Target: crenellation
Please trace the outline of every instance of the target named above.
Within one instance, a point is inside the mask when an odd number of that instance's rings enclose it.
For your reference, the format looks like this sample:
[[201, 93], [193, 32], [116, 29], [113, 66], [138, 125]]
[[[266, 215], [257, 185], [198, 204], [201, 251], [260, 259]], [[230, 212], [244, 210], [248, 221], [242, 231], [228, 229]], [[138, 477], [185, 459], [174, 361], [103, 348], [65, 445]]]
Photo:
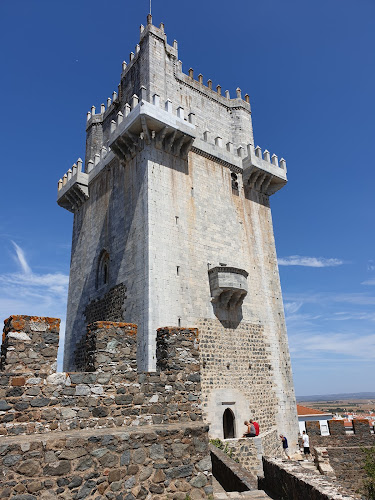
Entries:
[[[159, 360], [167, 353], [167, 362], [159, 373], [141, 373], [137, 370], [136, 355], [136, 325], [101, 321], [89, 326], [85, 340], [79, 347], [77, 354], [86, 372], [55, 373], [55, 360], [57, 352], [59, 319], [12, 315], [5, 323], [2, 353], [8, 351], [0, 376], [0, 433], [2, 440], [0, 459], [0, 497], [10, 497], [26, 491], [44, 498], [47, 489], [50, 496], [93, 496], [95, 490], [110, 497], [115, 490], [118, 495], [141, 492], [142, 496], [182, 491], [184, 496], [190, 494], [205, 498], [212, 494], [211, 475], [208, 442], [208, 426], [203, 423], [200, 402], [199, 363], [189, 364], [189, 358], [198, 359], [195, 330], [163, 328], [159, 336]], [[17, 362], [11, 355], [11, 342], [16, 342]], [[174, 362], [168, 355], [173, 351], [181, 352]], [[184, 345], [183, 351], [178, 348], [182, 338]]]

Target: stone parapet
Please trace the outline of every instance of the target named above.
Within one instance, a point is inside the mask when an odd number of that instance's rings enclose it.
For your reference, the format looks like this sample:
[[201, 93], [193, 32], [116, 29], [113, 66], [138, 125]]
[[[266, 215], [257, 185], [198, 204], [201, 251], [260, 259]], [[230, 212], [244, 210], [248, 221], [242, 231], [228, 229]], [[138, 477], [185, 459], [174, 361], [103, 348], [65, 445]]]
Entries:
[[353, 500], [361, 497], [351, 494], [340, 485], [339, 482], [327, 476], [323, 476], [317, 472], [307, 471], [297, 462], [289, 460], [263, 458], [263, 463], [264, 477], [260, 481], [260, 486], [270, 493], [276, 495], [276, 498], [286, 498], [289, 500], [299, 500], [303, 499], [316, 500]]
[[225, 440], [225, 443], [228, 447], [230, 455], [234, 460], [238, 461], [241, 466], [252, 474], [254, 478], [262, 474], [262, 457], [264, 456], [277, 457], [282, 455], [281, 445], [278, 438], [277, 428], [270, 431], [262, 433], [255, 437], [249, 438], [231, 439]]
[[[23, 373], [44, 375], [52, 373], [56, 370], [56, 362], [59, 339], [59, 334], [60, 320], [55, 318], [20, 315], [11, 315], [5, 322], [1, 350], [0, 370], [15, 374], [23, 374]], [[14, 386], [19, 382], [13, 381]]]
[[162, 372], [167, 371], [171, 372], [176, 371], [188, 370], [191, 383], [200, 382], [199, 338], [197, 328], [164, 327], [157, 330], [157, 369]]
[[[49, 373], [50, 366], [44, 361], [44, 372], [31, 371], [14, 373], [7, 370], [8, 366], [13, 369], [13, 364], [5, 365], [6, 370], [0, 373], [0, 435], [18, 435], [92, 428], [141, 426], [179, 422], [185, 423], [202, 421], [199, 354], [197, 346], [198, 333], [196, 329], [163, 328], [158, 335], [158, 351], [163, 369], [157, 373], [138, 373], [136, 359], [136, 336], [137, 326], [133, 324], [108, 322], [97, 322], [89, 326], [84, 345], [78, 347], [82, 354], [82, 366], [95, 371], [60, 373]], [[13, 328], [24, 328], [28, 332], [31, 327], [25, 327], [24, 317], [13, 317]], [[45, 327], [49, 322], [34, 317], [30, 323]]]
[[330, 435], [346, 435], [345, 427], [344, 425], [344, 421], [342, 420], [329, 420], [328, 423]]
[[353, 419], [352, 424], [353, 422], [353, 428], [355, 435], [359, 436], [368, 437], [371, 433], [370, 428], [369, 421], [365, 419]]
[[363, 466], [365, 457], [364, 449], [375, 445], [375, 436], [371, 434], [368, 420], [354, 419], [353, 424], [354, 434], [346, 434], [343, 420], [332, 420], [328, 421], [331, 435], [320, 435], [319, 421], [306, 421], [306, 429], [310, 439], [310, 445], [316, 466], [321, 473], [332, 477], [336, 477], [338, 481], [348, 489], [354, 493], [358, 492], [361, 488], [366, 477]]
[[225, 491], [235, 491], [240, 492], [253, 490], [257, 490], [257, 478], [244, 468], [232, 458], [212, 444], [210, 444], [210, 448], [212, 465], [212, 470], [214, 477], [220, 479], [220, 483], [225, 489]]
[[[212, 494], [211, 477], [211, 464], [208, 447], [207, 428], [203, 423], [189, 425], [157, 426], [139, 429], [133, 428], [126, 432], [121, 429], [77, 430], [67, 433], [51, 433], [46, 436], [23, 436], [2, 438], [0, 448], [0, 498], [34, 499], [39, 498], [47, 489], [51, 498], [126, 498], [130, 499], [161, 498], [205, 498]], [[161, 497], [157, 495], [169, 495]]]
[[129, 323], [104, 321], [99, 321], [89, 325], [88, 324], [86, 336], [82, 340], [76, 350], [76, 366], [83, 371], [88, 372], [126, 372], [136, 370], [137, 366], [136, 360], [137, 354], [137, 325]]
[[319, 425], [319, 421], [306, 421], [306, 431], [310, 438], [310, 442], [311, 446], [334, 447], [342, 447], [365, 446], [375, 444], [375, 435], [371, 434], [368, 420], [362, 420], [354, 419], [353, 424], [354, 434], [346, 434], [343, 420], [339, 421], [332, 420], [328, 421], [330, 431], [330, 435], [321, 435]]
[[[50, 373], [57, 350], [59, 320], [24, 316], [13, 316], [6, 321], [5, 333], [3, 370], [0, 374], [0, 498], [20, 496], [31, 500], [40, 496], [48, 489], [54, 498], [83, 498], [105, 494], [107, 498], [125, 498], [157, 498], [159, 494], [185, 498], [188, 494], [195, 498], [205, 498], [212, 494], [211, 477], [211, 465], [208, 446], [208, 426], [203, 423], [200, 405], [200, 377], [196, 329], [163, 329], [159, 336], [159, 350], [164, 358], [163, 370], [157, 373], [138, 373], [136, 360], [137, 326], [129, 323], [99, 322], [90, 325], [84, 343], [79, 347], [84, 353], [80, 361], [86, 369], [95, 370], [86, 372]], [[43, 351], [51, 345], [55, 348], [50, 354]], [[33, 366], [37, 359], [40, 367]], [[12, 355], [17, 350], [17, 357]]]

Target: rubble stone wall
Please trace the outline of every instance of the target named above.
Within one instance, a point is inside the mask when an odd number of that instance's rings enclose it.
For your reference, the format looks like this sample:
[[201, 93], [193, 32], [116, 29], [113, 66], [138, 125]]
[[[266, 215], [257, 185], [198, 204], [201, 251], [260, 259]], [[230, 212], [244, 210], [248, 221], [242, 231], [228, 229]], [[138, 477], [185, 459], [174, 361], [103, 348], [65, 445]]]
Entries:
[[228, 445], [230, 457], [237, 461], [243, 468], [247, 470], [255, 477], [263, 474], [263, 467], [262, 460], [263, 456], [274, 458], [282, 455], [281, 445], [278, 438], [277, 430], [275, 429], [262, 433], [258, 436], [253, 438], [233, 439], [225, 440], [225, 443]]
[[289, 460], [263, 458], [263, 463], [264, 477], [260, 479], [259, 484], [261, 488], [278, 498], [288, 500], [299, 500], [303, 499], [314, 500], [352, 500], [360, 498], [359, 496], [352, 494], [343, 488], [339, 482], [329, 477], [307, 471], [297, 462]]
[[[334, 421], [335, 420], [328, 421], [331, 435], [323, 436], [320, 433], [319, 422], [307, 421], [306, 426], [307, 432], [310, 438], [310, 445], [315, 458], [315, 462], [319, 468], [324, 469], [325, 464], [329, 464], [336, 478], [349, 490], [356, 494], [361, 489], [366, 476], [363, 468], [365, 456], [364, 449], [375, 445], [375, 437], [370, 431], [369, 421], [361, 419], [354, 419], [353, 424], [354, 434], [347, 435], [345, 432], [344, 422], [342, 420]], [[323, 448], [324, 454], [320, 453]]]
[[38, 499], [42, 493], [48, 491], [51, 498], [67, 499], [76, 498], [118, 498], [119, 494], [128, 495], [129, 499], [139, 498], [144, 499], [151, 493], [153, 498], [168, 494], [168, 498], [185, 499], [187, 493], [198, 492], [201, 499], [211, 492], [209, 471], [211, 467], [207, 441], [207, 427], [199, 423], [188, 427], [177, 425], [142, 427], [128, 431], [119, 428], [65, 432], [60, 433], [56, 432], [41, 436], [36, 435], [2, 439], [0, 446], [0, 498], [7, 498], [22, 494], [30, 494], [26, 500]]
[[276, 425], [275, 420], [277, 401], [275, 396], [269, 347], [264, 334], [264, 327], [259, 324], [255, 324], [242, 321], [238, 324], [233, 321], [224, 321], [205, 319], [198, 322], [200, 337], [203, 411], [206, 421], [213, 423], [210, 429], [210, 433], [213, 437], [224, 438], [222, 425], [223, 413], [229, 407], [235, 415], [235, 438], [241, 437], [245, 430], [244, 421], [252, 418], [258, 422], [262, 431], [267, 431]]
[[[43, 356], [43, 349], [37, 343], [33, 350], [27, 336], [39, 335], [47, 335], [49, 326], [58, 344], [58, 319], [14, 316], [8, 319], [4, 331], [4, 346], [10, 346], [10, 350], [3, 349], [3, 359], [0, 377], [0, 498], [10, 497], [31, 500], [47, 494], [48, 498], [126, 498], [167, 498], [184, 499], [188, 493], [192, 498], [204, 498], [212, 493], [211, 480], [211, 465], [208, 446], [208, 426], [203, 423], [200, 405], [200, 370], [196, 329], [161, 329], [158, 333], [158, 347], [159, 371], [155, 373], [138, 373], [136, 359], [136, 325], [110, 322], [97, 322], [89, 327], [85, 341], [82, 345], [85, 367], [96, 371], [67, 373], [55, 373], [54, 360]], [[39, 362], [28, 362], [28, 354], [35, 361], [34, 353], [40, 351]], [[22, 366], [29, 367], [23, 372]]]
[[0, 370], [4, 370], [6, 368], [14, 374], [21, 373], [29, 373], [35, 371], [39, 373], [49, 373], [56, 370], [56, 365], [52, 365], [56, 361], [59, 339], [59, 332], [60, 320], [55, 318], [14, 315], [5, 320], [1, 349]]

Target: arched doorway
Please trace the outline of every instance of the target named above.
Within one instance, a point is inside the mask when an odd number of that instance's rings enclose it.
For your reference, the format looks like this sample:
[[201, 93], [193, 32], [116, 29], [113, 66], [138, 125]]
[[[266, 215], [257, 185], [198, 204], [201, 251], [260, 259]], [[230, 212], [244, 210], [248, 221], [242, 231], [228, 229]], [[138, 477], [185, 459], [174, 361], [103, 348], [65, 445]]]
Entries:
[[231, 409], [227, 408], [226, 409], [223, 414], [223, 429], [224, 439], [228, 439], [236, 437], [235, 436], [235, 427], [234, 425], [235, 417]]

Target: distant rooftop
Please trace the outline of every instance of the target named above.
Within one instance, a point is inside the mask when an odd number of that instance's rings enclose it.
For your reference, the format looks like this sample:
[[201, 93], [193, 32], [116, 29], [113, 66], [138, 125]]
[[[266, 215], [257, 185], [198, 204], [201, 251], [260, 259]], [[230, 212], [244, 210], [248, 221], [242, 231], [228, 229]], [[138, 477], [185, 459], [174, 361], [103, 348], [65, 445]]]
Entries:
[[332, 416], [332, 414], [328, 412], [322, 412], [322, 411], [307, 407], [297, 404], [297, 412], [298, 416], [308, 416], [317, 415]]

